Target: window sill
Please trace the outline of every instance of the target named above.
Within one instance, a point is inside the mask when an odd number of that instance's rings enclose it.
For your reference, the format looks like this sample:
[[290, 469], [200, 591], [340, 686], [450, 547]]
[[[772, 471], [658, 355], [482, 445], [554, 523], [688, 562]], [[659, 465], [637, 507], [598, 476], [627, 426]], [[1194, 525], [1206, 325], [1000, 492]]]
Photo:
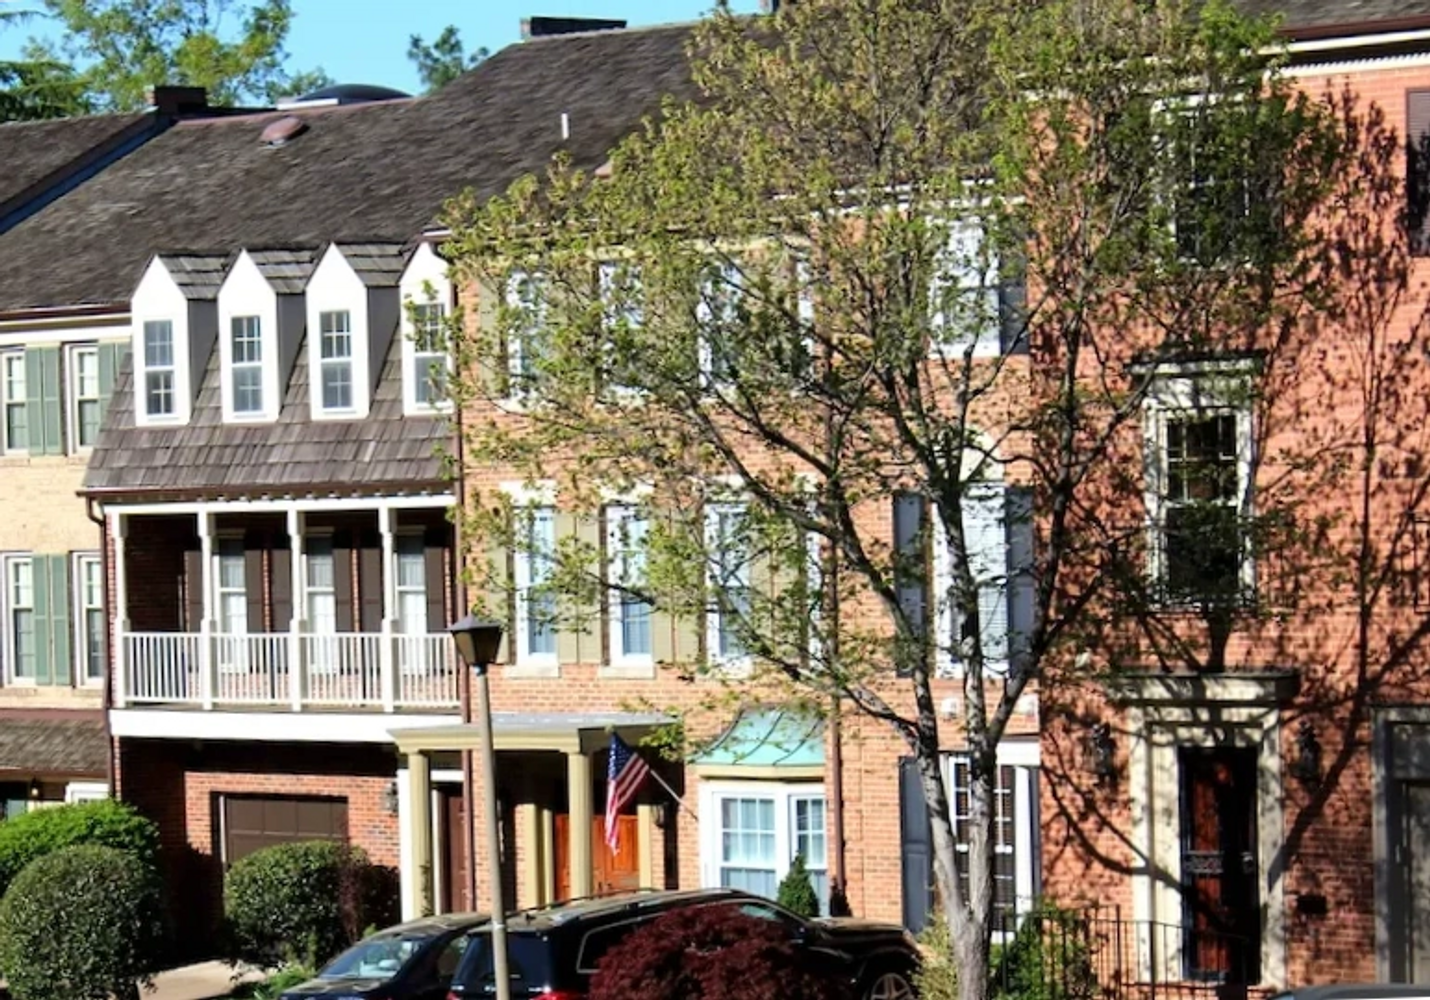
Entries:
[[618, 679], [651, 680], [657, 676], [657, 667], [653, 660], [633, 660], [625, 661], [618, 660], [598, 666], [597, 679]]
[[561, 675], [559, 662], [552, 660], [525, 660], [505, 666], [503, 670], [503, 676], [508, 679], [558, 679]]

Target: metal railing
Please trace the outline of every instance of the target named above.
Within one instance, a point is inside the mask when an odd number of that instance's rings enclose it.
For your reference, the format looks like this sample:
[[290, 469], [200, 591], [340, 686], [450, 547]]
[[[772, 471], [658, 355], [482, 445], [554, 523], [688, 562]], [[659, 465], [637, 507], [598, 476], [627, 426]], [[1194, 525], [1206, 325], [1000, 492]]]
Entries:
[[456, 708], [460, 673], [450, 636], [444, 634], [348, 633], [228, 633], [128, 632], [118, 636], [115, 705], [185, 704], [203, 707], [271, 705], [299, 709], [310, 706], [392, 710], [405, 707]]

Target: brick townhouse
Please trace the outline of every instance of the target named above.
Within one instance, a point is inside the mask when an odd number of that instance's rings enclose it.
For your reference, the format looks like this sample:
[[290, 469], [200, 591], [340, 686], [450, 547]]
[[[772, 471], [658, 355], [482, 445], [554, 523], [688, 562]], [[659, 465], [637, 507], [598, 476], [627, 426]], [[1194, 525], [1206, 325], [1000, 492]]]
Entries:
[[[1420, 495], [1424, 375], [1416, 359], [1424, 354], [1423, 163], [1430, 108], [1430, 5], [1413, 3], [1279, 4], [1292, 57], [1287, 71], [1308, 94], [1351, 93], [1362, 110], [1377, 105], [1401, 140], [1395, 170], [1410, 168], [1407, 189], [1369, 228], [1413, 220], [1408, 296], [1390, 316], [1351, 312], [1321, 326], [1294, 371], [1279, 369], [1270, 345], [1259, 379], [1256, 399], [1193, 401], [1185, 389], [1232, 373], [1191, 367], [1159, 373], [1137, 442], [1129, 440], [1127, 456], [1148, 470], [1148, 549], [1167, 553], [1176, 464], [1195, 463], [1205, 475], [1230, 475], [1228, 492], [1271, 510], [1299, 490], [1297, 517], [1334, 526], [1310, 552], [1235, 550], [1223, 568], [1243, 580], [1241, 618], [1213, 643], [1193, 602], [1158, 609], [1159, 621], [1190, 642], [1173, 656], [1138, 643], [1100, 662], [1111, 678], [1087, 694], [1073, 723], [1044, 706], [1044, 872], [1048, 894], [1065, 903], [1094, 906], [1108, 922], [1100, 944], [1136, 983], [1179, 982], [1208, 989], [1344, 981], [1427, 981], [1425, 792], [1424, 506]], [[1368, 477], [1325, 477], [1324, 458], [1336, 448], [1363, 457], [1368, 426], [1384, 435]], [[1398, 388], [1373, 413], [1362, 394], [1375, 367], [1393, 357]], [[1365, 556], [1367, 590], [1359, 590], [1337, 558], [1354, 549]], [[1177, 556], [1164, 556], [1158, 573], [1175, 577]], [[1206, 670], [1213, 647], [1226, 662]], [[1113, 916], [1122, 921], [1118, 939], [1111, 941]]]
[[[6, 817], [46, 804], [107, 796], [110, 752], [104, 719], [106, 637], [102, 558], [98, 526], [77, 494], [112, 388], [118, 357], [128, 333], [123, 307], [86, 298], [35, 299], [8, 276], [0, 285], [0, 574], [0, 607], [4, 612], [0, 641], [0, 800]], [[0, 126], [0, 235], [13, 230], [67, 192], [163, 133], [181, 119], [219, 113], [204, 106], [201, 92], [160, 87], [149, 112]]]

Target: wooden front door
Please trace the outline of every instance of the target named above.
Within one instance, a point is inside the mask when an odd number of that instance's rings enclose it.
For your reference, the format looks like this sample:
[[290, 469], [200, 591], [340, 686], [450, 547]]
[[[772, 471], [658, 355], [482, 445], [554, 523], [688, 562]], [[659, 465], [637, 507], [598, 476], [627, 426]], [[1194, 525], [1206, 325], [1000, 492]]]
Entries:
[[1257, 751], [1251, 748], [1184, 748], [1180, 755], [1182, 825], [1183, 967], [1188, 979], [1251, 985], [1259, 981], [1260, 940], [1261, 936], [1257, 842]]
[[444, 913], [462, 912], [469, 909], [465, 896], [466, 888], [466, 854], [465, 850], [463, 797], [459, 786], [438, 786], [437, 794], [439, 803], [438, 817], [442, 838], [441, 851], [442, 877], [439, 889], [439, 910]]
[[[600, 894], [640, 888], [638, 843], [639, 829], [637, 817], [621, 815], [618, 819], [618, 849], [613, 853], [606, 843], [604, 817], [595, 817], [592, 823], [593, 893]], [[555, 895], [557, 900], [570, 899], [569, 844], [569, 814], [557, 814], [554, 818], [554, 866]]]

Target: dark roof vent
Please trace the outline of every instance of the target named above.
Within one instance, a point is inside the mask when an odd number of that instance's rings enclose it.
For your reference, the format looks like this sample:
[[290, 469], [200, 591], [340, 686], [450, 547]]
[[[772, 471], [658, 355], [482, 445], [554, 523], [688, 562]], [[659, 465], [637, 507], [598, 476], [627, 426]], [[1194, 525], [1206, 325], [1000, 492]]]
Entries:
[[307, 124], [301, 119], [295, 116], [285, 116], [269, 123], [264, 129], [259, 140], [264, 144], [273, 147], [282, 146], [296, 137], [307, 129]]
[[296, 98], [288, 99], [278, 102], [278, 109], [300, 107], [349, 105], [408, 99], [412, 96], [402, 91], [382, 86], [362, 84], [338, 84], [315, 91]]
[[521, 20], [521, 37], [527, 39], [585, 32], [620, 30], [625, 28], [628, 23], [624, 20], [572, 17], [535, 16]]

